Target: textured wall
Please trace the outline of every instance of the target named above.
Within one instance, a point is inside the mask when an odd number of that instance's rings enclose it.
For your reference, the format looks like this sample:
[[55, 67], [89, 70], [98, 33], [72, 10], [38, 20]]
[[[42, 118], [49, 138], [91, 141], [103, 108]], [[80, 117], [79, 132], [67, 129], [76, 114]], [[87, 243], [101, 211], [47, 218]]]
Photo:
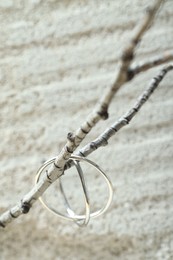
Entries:
[[[0, 144], [0, 212], [4, 211], [21, 199], [24, 194], [30, 190], [33, 185], [35, 173], [42, 161], [55, 155], [59, 152], [66, 140], [66, 134], [77, 129], [92, 108], [106, 87], [113, 82], [117, 67], [117, 61], [122, 49], [142, 15], [146, 6], [154, 1], [88, 0], [53, 0], [49, 1], [37, 0], [24, 1], [20, 0], [0, 0], [0, 80], [1, 84], [0, 107]], [[113, 202], [108, 212], [102, 217], [92, 220], [87, 228], [80, 229], [73, 224], [57, 218], [43, 209], [39, 203], [35, 204], [29, 214], [21, 217], [8, 226], [5, 230], [0, 230], [0, 259], [6, 260], [19, 259], [80, 259], [118, 259], [122, 260], [157, 259], [173, 259], [173, 194], [172, 190], [173, 172], [172, 124], [173, 116], [173, 90], [172, 85], [173, 77], [170, 73], [141, 111], [129, 126], [120, 131], [111, 141], [106, 148], [97, 151], [89, 157], [105, 169], [112, 181], [115, 191]], [[159, 14], [151, 30], [146, 34], [137, 54], [136, 60], [145, 59], [172, 48], [173, 38], [173, 0], [168, 0]], [[136, 98], [160, 68], [156, 68], [148, 72], [140, 75], [134, 80], [119, 91], [110, 108], [110, 117], [107, 122], [101, 122], [90, 134], [84, 144], [96, 137], [99, 133], [130, 108]], [[97, 205], [104, 197], [98, 178], [94, 177], [94, 184], [92, 196], [93, 203]], [[74, 189], [71, 174], [66, 181], [70, 193], [77, 197], [78, 193]], [[53, 197], [51, 188], [48, 194]], [[75, 199], [74, 206], [79, 203]]]

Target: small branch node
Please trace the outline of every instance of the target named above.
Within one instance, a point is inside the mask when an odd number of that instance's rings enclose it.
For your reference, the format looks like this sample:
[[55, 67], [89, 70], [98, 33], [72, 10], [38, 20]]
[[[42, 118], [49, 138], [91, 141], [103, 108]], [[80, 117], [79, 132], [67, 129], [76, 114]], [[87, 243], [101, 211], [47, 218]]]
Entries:
[[74, 143], [75, 137], [75, 135], [71, 132], [70, 131], [67, 135], [67, 138], [70, 142]]
[[109, 116], [108, 112], [106, 111], [101, 111], [103, 112], [98, 112], [98, 113], [103, 120], [107, 120]]
[[22, 202], [22, 204], [21, 209], [23, 214], [27, 214], [29, 211], [31, 207], [30, 203], [26, 202]]
[[135, 75], [134, 71], [130, 68], [127, 70], [127, 80], [129, 81], [133, 79]]
[[90, 145], [91, 149], [96, 150], [97, 148], [97, 146], [95, 142], [91, 142]]

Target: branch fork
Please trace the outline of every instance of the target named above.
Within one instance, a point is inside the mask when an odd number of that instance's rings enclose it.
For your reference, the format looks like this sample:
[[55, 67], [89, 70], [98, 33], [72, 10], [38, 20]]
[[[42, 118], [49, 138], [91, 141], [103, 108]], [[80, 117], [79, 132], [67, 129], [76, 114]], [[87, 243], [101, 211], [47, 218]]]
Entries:
[[[100, 120], [106, 120], [108, 117], [108, 109], [112, 100], [119, 89], [127, 82], [133, 79], [138, 74], [163, 63], [173, 60], [173, 50], [160, 56], [155, 57], [148, 61], [145, 61], [135, 65], [132, 64], [135, 55], [134, 55], [137, 45], [141, 41], [144, 34], [151, 25], [160, 6], [165, 0], [156, 0], [156, 1], [153, 7], [148, 9], [144, 18], [136, 30], [132, 39], [125, 48], [121, 56], [119, 69], [115, 80], [112, 86], [107, 89], [93, 111], [89, 115], [82, 125], [77, 129], [75, 133], [68, 133], [66, 143], [62, 150], [56, 158], [54, 164], [46, 172], [36, 185], [32, 188], [30, 192], [26, 194], [18, 204], [0, 215], [0, 226], [4, 227], [13, 220], [21, 215], [29, 212], [32, 206], [54, 181], [55, 181], [63, 174], [65, 170], [72, 166], [72, 163], [69, 159], [71, 155], [81, 143], [86, 136]], [[124, 126], [128, 124], [157, 87], [168, 71], [173, 70], [173, 65], [168, 65], [152, 80], [148, 87], [129, 111], [122, 117], [107, 129], [96, 139], [85, 146], [76, 153], [76, 155], [87, 156], [100, 147], [108, 145], [108, 140]]]

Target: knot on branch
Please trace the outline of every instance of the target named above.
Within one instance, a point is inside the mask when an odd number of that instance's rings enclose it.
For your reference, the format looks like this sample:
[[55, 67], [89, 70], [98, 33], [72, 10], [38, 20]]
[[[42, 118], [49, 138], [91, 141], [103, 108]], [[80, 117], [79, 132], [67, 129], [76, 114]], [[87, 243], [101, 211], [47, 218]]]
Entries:
[[128, 62], [132, 60], [134, 56], [133, 52], [129, 49], [131, 48], [127, 49], [127, 50], [123, 52], [122, 57], [121, 56], [122, 61], [127, 62]]
[[134, 70], [133, 70], [129, 68], [127, 71], [127, 80], [129, 81], [133, 79], [134, 75], [135, 75]]
[[[65, 148], [65, 150], [69, 155], [69, 153], [73, 153], [73, 148], [75, 145], [75, 135], [71, 132], [70, 131], [67, 135], [67, 140], [70, 142], [66, 144], [64, 148]], [[66, 160], [65, 156], [64, 159]], [[69, 156], [68, 154], [67, 157]]]
[[70, 131], [67, 135], [67, 139], [71, 142], [74, 143], [75, 139], [75, 137], [73, 133], [71, 132]]
[[102, 105], [101, 110], [97, 112], [102, 119], [104, 120], [108, 119], [109, 116], [108, 111], [108, 106], [106, 105]]
[[28, 213], [31, 207], [31, 204], [27, 202], [22, 202], [22, 206], [21, 207], [23, 215], [24, 214]]
[[95, 142], [94, 141], [90, 143], [90, 148], [94, 150], [96, 150], [98, 148]]
[[103, 120], [104, 120], [108, 119], [109, 115], [107, 111], [103, 111], [105, 112], [98, 112], [98, 113]]

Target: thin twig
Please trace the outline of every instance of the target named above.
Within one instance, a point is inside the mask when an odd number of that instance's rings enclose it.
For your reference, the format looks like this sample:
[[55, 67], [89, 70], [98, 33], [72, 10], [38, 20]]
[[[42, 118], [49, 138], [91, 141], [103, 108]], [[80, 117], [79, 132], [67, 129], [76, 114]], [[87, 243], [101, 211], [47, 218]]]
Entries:
[[142, 72], [144, 72], [150, 69], [155, 67], [156, 66], [160, 65], [173, 60], [173, 51], [167, 51], [161, 55], [155, 56], [157, 57], [152, 57], [152, 58], [146, 61], [142, 61], [137, 64], [131, 65], [128, 71], [129, 77], [131, 79], [138, 74]]
[[[82, 156], [81, 155], [86, 157], [100, 147], [105, 146], [108, 144], [108, 140], [114, 135], [123, 127], [127, 125], [140, 109], [143, 105], [149, 98], [154, 91], [159, 85], [159, 84], [163, 79], [166, 74], [170, 71], [173, 70], [173, 65], [168, 65], [168, 66], [161, 70], [159, 74], [151, 80], [150, 84], [140, 97], [139, 97], [137, 101], [132, 108], [109, 128], [105, 131], [96, 139], [82, 148], [82, 149], [75, 154]], [[12, 208], [0, 216], [0, 226], [4, 227], [15, 218], [18, 217], [21, 213], [21, 207], [22, 209], [22, 213], [26, 213], [29, 211], [30, 207], [27, 202], [24, 202]], [[72, 166], [72, 162], [68, 161], [65, 166], [66, 170]], [[31, 200], [32, 198], [32, 190], [30, 195], [30, 193], [25, 196], [31, 196]], [[37, 183], [41, 186], [41, 182]], [[23, 200], [24, 201], [25, 197]]]
[[[117, 121], [113, 124], [99, 136], [93, 141], [89, 143], [77, 152], [76, 155], [84, 156], [85, 157], [87, 156], [100, 147], [105, 146], [108, 144], [108, 140], [114, 135], [123, 127], [127, 125], [128, 125], [131, 120], [137, 113], [144, 104], [149, 98], [154, 91], [159, 85], [159, 84], [163, 79], [168, 72], [172, 70], [173, 70], [173, 65], [168, 65], [160, 71], [160, 72], [157, 76], [153, 78], [144, 92], [140, 95], [138, 99], [132, 108]], [[66, 168], [70, 168], [70, 161], [66, 166]]]
[[160, 0], [155, 3], [155, 4], [152, 8], [148, 8], [146, 11], [146, 15], [143, 20], [141, 24], [139, 24], [139, 25], [134, 34], [134, 35], [123, 52], [120, 63], [120, 67], [116, 78], [111, 88], [109, 88], [101, 100], [99, 110], [101, 106], [102, 108], [103, 109], [108, 108], [109, 105], [113, 98], [115, 94], [123, 84], [130, 80], [129, 77], [129, 69], [132, 62], [134, 58], [134, 53], [138, 44], [141, 40], [144, 34], [148, 29], [154, 19], [155, 16], [160, 6], [164, 1]]
[[143, 35], [147, 30], [151, 24], [161, 4], [165, 0], [157, 0], [152, 8], [147, 10], [146, 15], [136, 31], [132, 39], [125, 49], [122, 55], [120, 64], [120, 68], [114, 83], [106, 92], [103, 96], [98, 104], [91, 114], [89, 115], [87, 119], [75, 133], [76, 134], [69, 133], [67, 137], [67, 142], [60, 153], [56, 158], [55, 163], [47, 172], [43, 177], [32, 189], [29, 193], [25, 195], [23, 199], [15, 206], [1, 215], [0, 218], [0, 226], [4, 227], [13, 220], [23, 214], [28, 213], [32, 205], [45, 191], [53, 182], [63, 174], [64, 167], [71, 154], [72, 154], [86, 136], [96, 124], [96, 123], [102, 119], [108, 119], [108, 108], [111, 102], [113, 97], [117, 91], [124, 83], [128, 81], [128, 70], [134, 57], [134, 52], [136, 47], [138, 43], [142, 38]]

